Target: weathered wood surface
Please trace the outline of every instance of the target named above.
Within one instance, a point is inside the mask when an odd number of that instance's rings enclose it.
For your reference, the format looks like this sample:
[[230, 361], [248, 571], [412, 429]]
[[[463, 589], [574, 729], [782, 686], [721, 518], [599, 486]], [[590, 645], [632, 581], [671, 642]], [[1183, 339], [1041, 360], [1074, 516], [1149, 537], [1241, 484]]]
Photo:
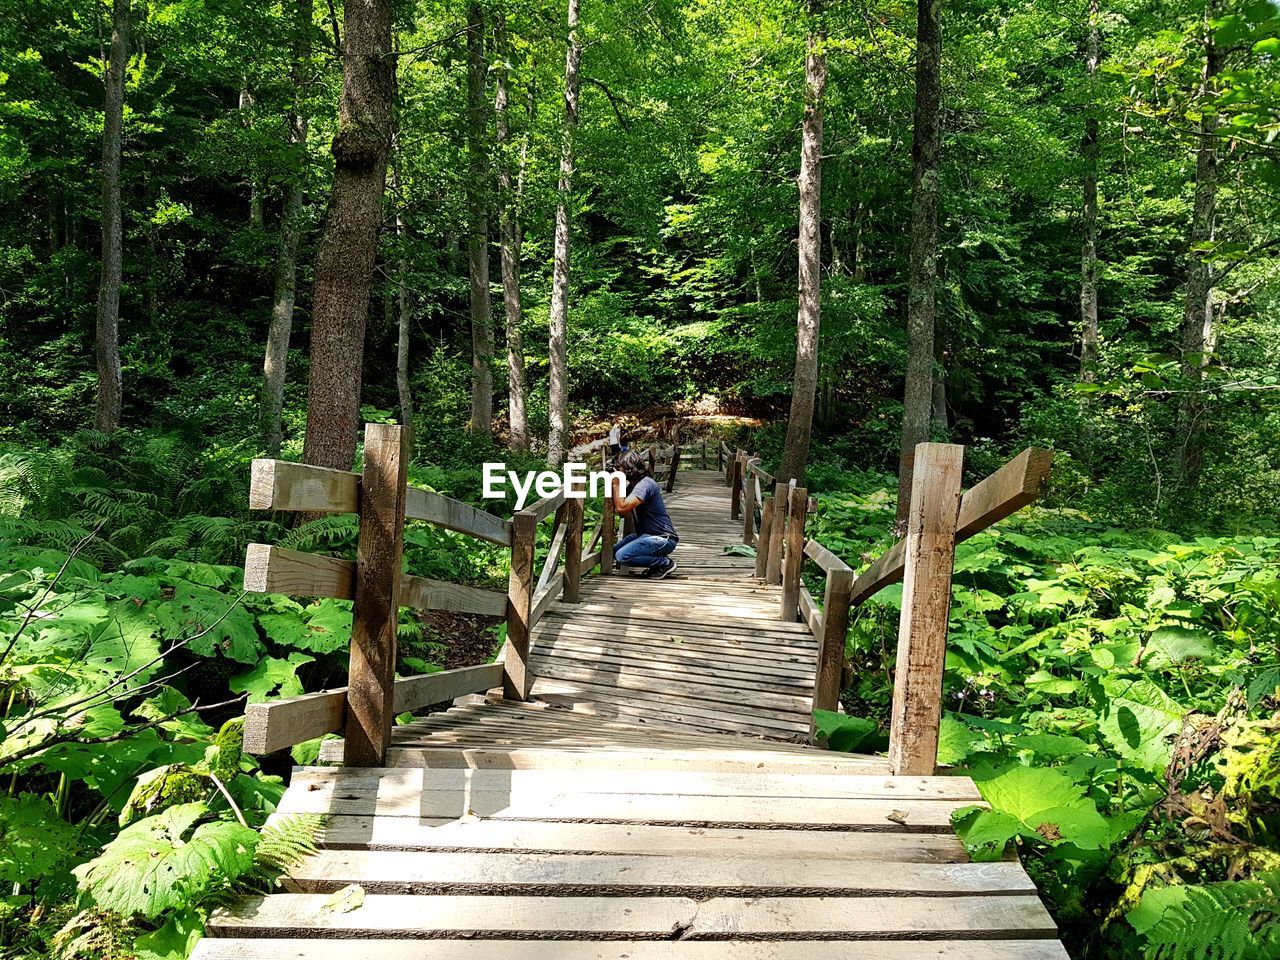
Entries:
[[[296, 744], [342, 730], [346, 715], [347, 687], [263, 703], [251, 704], [246, 708], [243, 750], [252, 755], [265, 755]], [[483, 692], [502, 685], [502, 664], [493, 663], [452, 669], [430, 674], [395, 679], [393, 704], [395, 713], [411, 712], [436, 704], [449, 702], [467, 694]]]
[[380, 939], [366, 953], [354, 952], [351, 940], [281, 939], [206, 939], [197, 946], [197, 960], [400, 960], [536, 960], [814, 960], [818, 956], [832, 960], [919, 960], [923, 955], [936, 960], [1068, 960], [1066, 950], [1055, 940], [958, 941], [929, 940], [926, 954], [918, 941], [886, 941], [824, 940], [820, 945], [809, 941], [755, 941], [730, 939], [714, 941], [584, 941], [509, 939], [464, 940]]
[[[729, 519], [722, 474], [687, 470], [668, 506], [681, 537], [675, 575], [657, 583], [626, 575], [583, 579], [577, 604], [560, 601], [564, 565], [535, 596], [534, 514], [512, 524], [517, 556], [507, 597], [508, 644], [503, 663], [416, 679], [439, 696], [444, 682], [461, 693], [507, 684], [507, 700], [471, 692], [446, 709], [394, 728], [383, 768], [298, 768], [272, 822], [305, 812], [326, 814], [317, 855], [290, 871], [281, 893], [245, 899], [214, 913], [195, 960], [709, 960], [916, 960], [1066, 960], [1053, 925], [1017, 860], [971, 864], [950, 825], [953, 812], [981, 801], [966, 777], [892, 776], [885, 758], [834, 753], [809, 746], [811, 708], [828, 700], [842, 654], [853, 571], [811, 541], [803, 549], [827, 574], [821, 610], [805, 588], [797, 590], [804, 623], [778, 620], [782, 589], [753, 578], [756, 558], [725, 555], [724, 546], [741, 541], [745, 523]], [[329, 692], [288, 708], [308, 723], [340, 725], [342, 699]], [[324, 905], [333, 892], [351, 884], [365, 888], [364, 904], [346, 913]], [[342, 761], [345, 743], [333, 739], [322, 746], [321, 762]], [[513, 678], [531, 699], [511, 699]]]
[[891, 721], [890, 763], [896, 774], [932, 774], [935, 765], [941, 713], [942, 683], [951, 596], [951, 581], [964, 449], [958, 445], [927, 443], [917, 446], [904, 550], [905, 570]]
[[366, 426], [364, 450], [365, 467], [360, 484], [360, 514], [345, 726], [346, 764], [354, 766], [379, 766], [384, 761], [394, 715], [402, 547], [405, 518], [405, 487], [408, 455], [406, 433], [398, 425], [370, 424]]

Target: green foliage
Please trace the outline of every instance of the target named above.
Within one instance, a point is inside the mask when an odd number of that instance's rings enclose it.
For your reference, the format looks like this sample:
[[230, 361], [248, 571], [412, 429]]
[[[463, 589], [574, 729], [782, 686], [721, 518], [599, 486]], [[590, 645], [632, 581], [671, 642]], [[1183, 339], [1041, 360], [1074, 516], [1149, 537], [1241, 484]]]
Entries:
[[1147, 890], [1139, 905], [1127, 915], [1127, 922], [1146, 939], [1146, 956], [1160, 960], [1271, 960], [1280, 955], [1280, 873], [1261, 873], [1249, 881], [1163, 887]]
[[98, 907], [130, 918], [136, 914], [150, 920], [181, 905], [200, 901], [219, 888], [226, 888], [251, 867], [258, 834], [247, 827], [223, 821], [195, 824], [210, 811], [202, 803], [183, 803], [125, 828], [93, 861], [75, 869], [83, 891]]

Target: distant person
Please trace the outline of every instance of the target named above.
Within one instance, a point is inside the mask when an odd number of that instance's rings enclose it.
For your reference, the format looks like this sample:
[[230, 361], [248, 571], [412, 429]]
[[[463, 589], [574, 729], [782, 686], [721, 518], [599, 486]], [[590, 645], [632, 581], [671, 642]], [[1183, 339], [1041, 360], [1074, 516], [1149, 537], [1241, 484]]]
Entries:
[[651, 579], [663, 579], [676, 569], [676, 561], [669, 556], [678, 544], [678, 535], [665, 506], [660, 486], [649, 474], [645, 459], [634, 451], [627, 451], [614, 460], [613, 468], [625, 475], [630, 492], [623, 497], [620, 482], [613, 485], [611, 492], [616, 512], [624, 517], [633, 516], [636, 532], [621, 539], [615, 547], [615, 559], [618, 564], [649, 568], [645, 576]]

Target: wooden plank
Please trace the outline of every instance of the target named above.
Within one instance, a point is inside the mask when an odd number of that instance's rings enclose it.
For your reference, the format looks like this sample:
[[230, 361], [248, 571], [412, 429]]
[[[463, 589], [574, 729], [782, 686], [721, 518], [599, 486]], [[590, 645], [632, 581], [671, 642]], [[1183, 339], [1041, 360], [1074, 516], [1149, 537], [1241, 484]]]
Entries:
[[616, 539], [616, 509], [613, 499], [611, 489], [606, 485], [602, 507], [602, 531], [599, 572], [603, 575], [611, 575], [614, 569], [615, 561], [614, 555]]
[[829, 550], [815, 539], [810, 538], [805, 541], [804, 554], [814, 561], [825, 573], [834, 570], [842, 570], [851, 571], [850, 567], [838, 556]]
[[335, 691], [323, 691], [267, 703], [252, 703], [246, 706], [243, 745], [244, 751], [250, 755], [261, 756], [326, 734], [342, 731], [346, 715], [346, 687]]
[[358, 539], [345, 732], [345, 763], [354, 766], [380, 766], [384, 760], [394, 716], [394, 692], [405, 503], [405, 483], [407, 464], [407, 436], [400, 425], [367, 424], [365, 434], [365, 468], [361, 478], [360, 530]]
[[[347, 688], [343, 687], [265, 703], [248, 704], [245, 715], [244, 751], [252, 755], [264, 755], [289, 746], [342, 730], [346, 718]], [[483, 692], [501, 684], [502, 666], [496, 663], [460, 668], [435, 673], [395, 679], [393, 700], [395, 713], [409, 712], [433, 704], [450, 701], [465, 694]]]
[[325, 937], [386, 936], [393, 933], [422, 938], [461, 937], [478, 939], [511, 935], [524, 939], [547, 939], [619, 937], [669, 940], [677, 930], [683, 940], [747, 938], [770, 936], [803, 940], [841, 938], [884, 939], [961, 937], [1050, 939], [1056, 935], [1056, 927], [1038, 898], [1030, 895], [994, 897], [840, 897], [714, 898], [700, 902], [684, 897], [533, 897], [368, 895], [359, 909], [343, 912], [325, 908], [325, 894], [286, 894], [248, 898], [211, 913], [206, 931], [213, 936], [253, 935]]
[[814, 709], [834, 711], [838, 708], [846, 648], [851, 593], [854, 577], [852, 570], [845, 565], [828, 570], [824, 590], [823, 612], [814, 691]]
[[254, 543], [246, 547], [244, 589], [251, 592], [278, 593], [294, 596], [308, 596], [351, 599], [354, 593], [355, 564], [347, 560], [262, 544]]
[[564, 570], [562, 596], [563, 602], [574, 603], [578, 599], [583, 570], [583, 546], [584, 500], [576, 498], [566, 499], [564, 522], [567, 529], [564, 551]]
[[780, 584], [782, 577], [781, 568], [783, 539], [786, 527], [790, 506], [789, 485], [777, 482], [774, 488], [774, 513], [770, 533], [765, 571], [765, 582], [772, 584]]
[[[378, 939], [375, 954], [381, 960], [535, 960], [814, 960], [818, 953], [825, 960], [920, 960], [924, 956], [938, 960], [1070, 960], [1066, 951], [1057, 940], [941, 940], [930, 938], [926, 946], [918, 941], [853, 940], [822, 940], [819, 952], [812, 941], [742, 940], [699, 941], [571, 940], [464, 940]], [[199, 941], [191, 960], [358, 960], [361, 956], [347, 939], [209, 938]]]
[[557, 514], [557, 522], [549, 548], [544, 560], [535, 590], [535, 594], [544, 590], [557, 570], [567, 534], [568, 527], [564, 520], [567, 507], [563, 502]]
[[353, 513], [359, 509], [359, 475], [352, 472], [272, 459], [256, 459], [252, 462], [249, 501], [250, 510], [303, 511], [313, 513]]
[[537, 515], [532, 510], [521, 510], [514, 515], [507, 601], [507, 636], [504, 659], [504, 697], [515, 700], [526, 700], [531, 679], [528, 670], [530, 636], [533, 627], [532, 610], [534, 588], [533, 567], [538, 521]]
[[[565, 793], [602, 796], [667, 795], [692, 800], [698, 797], [720, 797], [822, 800], [868, 799], [907, 802], [942, 800], [958, 805], [981, 802], [981, 795], [969, 776], [888, 776], [810, 773], [782, 775], [768, 772], [738, 773], [671, 771], [658, 779], [644, 771], [571, 771], [467, 769], [372, 769], [301, 766], [293, 768], [292, 780], [305, 794], [327, 789], [337, 795], [367, 798], [408, 798], [440, 792], [507, 792], [513, 801]], [[558, 819], [554, 815], [540, 819]]]
[[954, 538], [960, 499], [963, 447], [959, 445], [924, 443], [917, 446], [905, 543], [905, 570], [893, 701], [891, 710], [890, 763], [896, 774], [932, 774], [936, 760], [941, 708], [943, 667], [945, 656], [954, 554]]
[[290, 870], [284, 880], [285, 889], [303, 893], [331, 893], [356, 882], [371, 894], [461, 895], [478, 894], [502, 896], [583, 894], [597, 896], [843, 896], [912, 895], [947, 896], [980, 894], [999, 896], [1035, 893], [1034, 886], [1018, 862], [943, 864], [900, 863], [883, 860], [855, 861], [719, 852], [710, 860], [703, 856], [541, 853], [536, 857], [490, 852], [455, 852], [323, 850]]
[[405, 513], [408, 519], [425, 521], [437, 526], [505, 546], [511, 546], [511, 522], [470, 505], [435, 492], [416, 487], [408, 487]]
[[427, 706], [451, 701], [466, 694], [484, 692], [502, 685], [504, 667], [499, 663], [490, 663], [451, 669], [399, 679], [395, 683], [394, 709], [396, 713], [412, 712]]
[[802, 584], [800, 589], [798, 603], [798, 617], [801, 622], [807, 624], [814, 637], [820, 641], [822, 636], [822, 611], [818, 609], [816, 602], [806, 586]]
[[491, 616], [504, 616], [506, 612], [507, 596], [496, 591], [422, 577], [402, 575], [400, 583], [400, 604], [414, 608], [468, 613]]
[[530, 615], [530, 624], [536, 626], [550, 608], [561, 599], [560, 595], [566, 583], [565, 573], [556, 573], [534, 598]]
[[800, 663], [793, 670], [783, 671], [768, 663], [748, 662], [727, 658], [710, 670], [707, 656], [696, 652], [649, 647], [624, 647], [604, 641], [590, 642], [561, 638], [546, 644], [540, 637], [536, 648], [539, 654], [567, 661], [577, 661], [604, 669], [674, 677], [683, 675], [692, 678], [703, 678], [703, 682], [739, 687], [748, 684], [751, 688], [779, 692], [807, 691], [812, 689], [813, 674]]
[[[656, 858], [671, 856], [731, 856], [817, 858], [833, 861], [891, 861], [897, 863], [951, 864], [967, 863], [968, 857], [958, 838], [941, 834], [896, 834], [799, 830], [701, 829], [647, 825], [494, 821], [420, 820], [363, 816], [336, 816], [325, 826], [319, 841], [328, 850], [400, 850], [447, 851], [468, 850], [517, 853], [571, 853], [635, 855]], [[287, 819], [286, 815], [270, 818], [268, 825]]]
[[740, 450], [734, 455], [730, 468], [730, 520], [736, 520], [740, 519], [740, 500], [743, 483], [743, 473], [745, 461], [745, 454]]
[[759, 537], [757, 545], [757, 554], [754, 567], [754, 575], [760, 579], [766, 576], [770, 542], [771, 544], [775, 500], [771, 497], [763, 501]]
[[795, 486], [790, 489], [789, 517], [785, 538], [785, 556], [782, 573], [782, 595], [780, 609], [780, 619], [786, 622], [794, 622], [797, 617], [801, 572], [804, 555], [804, 538], [807, 516], [808, 494], [806, 488]]
[[[748, 545], [754, 545], [756, 540], [755, 525], [756, 498], [758, 487], [758, 479], [748, 475], [744, 484], [744, 498], [742, 542]], [[748, 469], [759, 461], [749, 460], [747, 464]]]
[[965, 493], [960, 506], [956, 535], [957, 542], [963, 541], [1036, 500], [1044, 490], [1051, 470], [1053, 455], [1051, 450], [1029, 447]]

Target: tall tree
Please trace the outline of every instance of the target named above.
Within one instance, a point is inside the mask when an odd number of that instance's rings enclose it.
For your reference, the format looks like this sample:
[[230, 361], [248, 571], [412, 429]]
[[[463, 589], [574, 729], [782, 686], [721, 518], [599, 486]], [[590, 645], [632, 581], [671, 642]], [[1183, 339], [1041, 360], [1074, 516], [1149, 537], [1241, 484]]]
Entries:
[[[507, 355], [509, 407], [509, 445], [513, 450], [524, 451], [528, 449], [527, 405], [522, 332], [522, 310], [519, 261], [521, 241], [520, 206], [528, 141], [527, 134], [521, 147], [520, 168], [516, 186], [512, 182], [510, 148], [508, 74], [505, 21], [499, 13], [495, 26], [495, 44], [497, 59], [495, 74], [495, 105], [499, 200], [499, 239]], [[534, 95], [530, 89], [530, 115]]]
[[119, 314], [123, 255], [121, 185], [121, 163], [126, 75], [130, 52], [131, 0], [114, 0], [112, 7], [112, 31], [109, 59], [105, 73], [105, 110], [102, 149], [101, 262], [95, 333], [98, 385], [95, 425], [98, 430], [108, 432], [115, 430], [120, 422], [123, 392], [119, 337]]
[[344, 5], [343, 87], [339, 108], [339, 123], [332, 147], [335, 163], [333, 186], [316, 263], [305, 461], [317, 465], [348, 470], [353, 463], [359, 428], [359, 409], [364, 340], [381, 217], [380, 203], [385, 187], [391, 128], [390, 116], [395, 87], [395, 59], [392, 55], [391, 0], [364, 0]]
[[918, 0], [916, 51], [912, 212], [907, 313], [908, 355], [905, 387], [897, 516], [899, 524], [904, 523], [908, 514], [916, 445], [928, 439], [932, 409], [938, 237], [939, 169], [941, 149], [941, 0]]
[[486, 69], [484, 42], [484, 10], [479, 0], [471, 0], [467, 8], [468, 116], [467, 132], [468, 164], [467, 194], [469, 226], [467, 249], [470, 285], [469, 301], [472, 344], [472, 387], [470, 429], [477, 434], [491, 435], [493, 415], [493, 385], [492, 362], [494, 343], [489, 285], [488, 216], [489, 193], [488, 180], [490, 173], [486, 140], [487, 112], [485, 95]]
[[805, 103], [802, 130], [799, 190], [798, 287], [797, 342], [792, 398], [780, 478], [784, 480], [803, 480], [809, 450], [818, 373], [818, 351], [821, 311], [821, 158], [823, 134], [823, 100], [827, 76], [825, 52], [825, 30], [821, 22], [821, 0], [809, 0], [808, 10], [812, 23], [808, 34], [805, 63]]
[[[1188, 238], [1184, 310], [1181, 328], [1181, 367], [1184, 377], [1200, 380], [1216, 340], [1213, 294], [1214, 273], [1204, 246], [1215, 240], [1219, 173], [1217, 134], [1219, 124], [1216, 84], [1225, 64], [1225, 52], [1215, 43], [1214, 22], [1219, 13], [1217, 0], [1207, 0], [1203, 18], [1203, 60], [1199, 93], [1200, 116], [1196, 139], [1196, 174], [1191, 225]], [[1195, 394], [1187, 394], [1179, 411], [1183, 435], [1179, 458], [1181, 480], [1193, 486], [1199, 479], [1203, 456], [1203, 446], [1199, 421], [1205, 405]]]
[[410, 340], [412, 316], [412, 308], [408, 279], [409, 267], [406, 247], [407, 231], [403, 213], [404, 209], [402, 186], [400, 179], [399, 146], [393, 130], [392, 176], [395, 214], [394, 219], [397, 244], [396, 285], [397, 331], [396, 366], [396, 381], [400, 419], [408, 435], [407, 445], [412, 458], [414, 435], [414, 409], [410, 373]]
[[1083, 166], [1082, 241], [1080, 303], [1081, 319], [1081, 379], [1086, 382], [1095, 380], [1099, 349], [1098, 306], [1098, 262], [1096, 245], [1098, 213], [1098, 174], [1099, 128], [1096, 81], [1100, 55], [1099, 0], [1089, 0], [1085, 64], [1088, 80], [1082, 151]]
[[567, 0], [567, 18], [568, 32], [564, 89], [565, 111], [561, 134], [561, 149], [554, 242], [552, 299], [550, 308], [549, 375], [550, 426], [547, 459], [553, 465], [560, 466], [566, 454], [568, 427], [567, 400], [567, 325], [570, 270], [570, 244], [574, 133], [578, 119], [580, 48], [577, 31], [579, 16], [579, 0]]
[[310, 74], [311, 36], [314, 0], [297, 0], [294, 11], [294, 51], [292, 75], [294, 105], [290, 119], [289, 144], [296, 158], [297, 167], [285, 188], [279, 244], [276, 258], [272, 312], [264, 359], [262, 396], [260, 410], [260, 427], [262, 446], [270, 457], [279, 455], [282, 439], [281, 412], [296, 295], [297, 257], [302, 225], [308, 163], [306, 146], [308, 123], [305, 107]]
[[1224, 65], [1225, 55], [1215, 42], [1212, 22], [1217, 16], [1217, 0], [1209, 0], [1204, 10], [1203, 43], [1204, 56], [1199, 93], [1200, 116], [1196, 139], [1196, 173], [1192, 219], [1188, 238], [1184, 311], [1181, 329], [1182, 368], [1185, 375], [1198, 378], [1205, 363], [1205, 355], [1212, 351], [1214, 338], [1212, 301], [1213, 283], [1212, 267], [1202, 246], [1214, 240], [1219, 175], [1217, 133], [1219, 123], [1215, 85]]

